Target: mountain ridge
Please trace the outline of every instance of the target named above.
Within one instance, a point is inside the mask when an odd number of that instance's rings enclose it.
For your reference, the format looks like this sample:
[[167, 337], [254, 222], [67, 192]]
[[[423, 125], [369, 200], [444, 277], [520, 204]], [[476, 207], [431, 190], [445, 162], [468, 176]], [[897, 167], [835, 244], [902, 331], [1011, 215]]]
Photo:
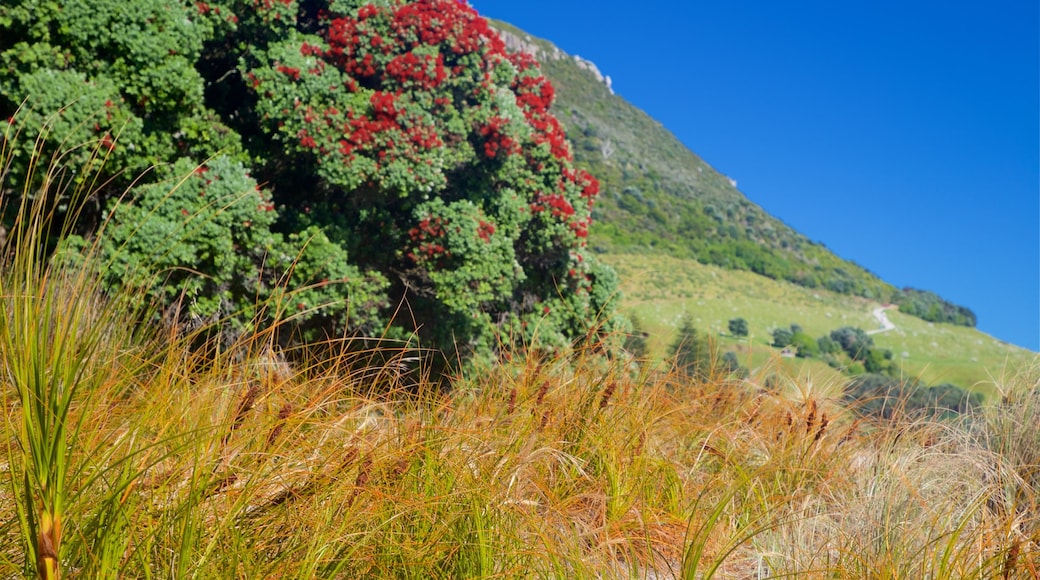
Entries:
[[604, 75], [593, 62], [568, 54], [550, 41], [536, 37], [503, 21], [489, 20], [510, 49], [527, 52], [540, 60], [543, 73], [556, 86], [554, 112], [564, 125], [571, 140], [576, 163], [600, 179], [601, 195], [593, 214], [596, 224], [589, 237], [594, 249], [602, 253], [644, 251], [658, 252], [737, 270], [746, 270], [777, 280], [784, 280], [809, 288], [819, 288], [899, 305], [903, 311], [933, 322], [947, 322], [974, 327], [976, 318], [968, 308], [950, 303], [931, 292], [905, 288], [901, 290], [854, 261], [837, 256], [822, 243], [811, 240], [758, 205], [739, 190], [735, 180], [713, 168], [659, 122], [615, 93], [609, 76]]

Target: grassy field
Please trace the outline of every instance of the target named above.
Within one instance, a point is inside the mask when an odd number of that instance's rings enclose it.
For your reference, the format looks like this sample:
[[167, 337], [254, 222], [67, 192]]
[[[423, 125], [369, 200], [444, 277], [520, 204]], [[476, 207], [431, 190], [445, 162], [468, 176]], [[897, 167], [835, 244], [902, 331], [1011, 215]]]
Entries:
[[[720, 338], [721, 346], [746, 345], [752, 351], [751, 359], [757, 366], [771, 360], [777, 355], [770, 346], [773, 329], [797, 323], [811, 336], [818, 337], [842, 326], [855, 326], [869, 331], [880, 327], [872, 312], [879, 304], [868, 300], [773, 280], [748, 272], [731, 271], [687, 260], [661, 255], [607, 254], [601, 258], [616, 269], [621, 279], [625, 310], [636, 317], [650, 334], [650, 350], [658, 356], [665, 352], [684, 316], [691, 316], [699, 330], [718, 335], [726, 333], [729, 319], [741, 317], [749, 322], [750, 336], [742, 341]], [[989, 393], [993, 393], [994, 381], [1006, 370], [1011, 371], [1031, 362], [1036, 354], [1003, 342], [974, 329], [944, 324], [933, 324], [889, 309], [888, 317], [896, 326], [896, 330], [872, 335], [877, 346], [892, 350], [907, 375], [919, 377], [930, 384], [947, 382]], [[817, 361], [788, 363], [800, 367], [804, 365], [824, 374], [826, 366]]]

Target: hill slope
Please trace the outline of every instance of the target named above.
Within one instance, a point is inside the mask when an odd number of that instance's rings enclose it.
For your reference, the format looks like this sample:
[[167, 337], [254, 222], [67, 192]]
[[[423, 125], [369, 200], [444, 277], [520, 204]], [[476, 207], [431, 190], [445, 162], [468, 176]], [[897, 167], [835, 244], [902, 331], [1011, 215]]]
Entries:
[[[685, 316], [689, 316], [699, 330], [718, 336], [721, 350], [737, 352], [740, 363], [753, 369], [774, 364], [779, 357], [779, 349], [770, 348], [772, 330], [797, 324], [815, 339], [841, 327], [850, 326], [872, 331], [880, 326], [872, 312], [881, 305], [876, 301], [836, 293], [822, 289], [807, 289], [788, 282], [770, 280], [750, 272], [734, 271], [672, 256], [616, 253], [603, 258], [618, 271], [626, 311], [637, 319], [642, 329], [648, 332], [650, 353], [657, 356], [663, 355]], [[985, 393], [992, 393], [1003, 374], [1027, 367], [1036, 361], [1035, 353], [1006, 343], [973, 328], [928, 322], [890, 309], [886, 314], [895, 329], [871, 335], [876, 345], [893, 353], [901, 375], [918, 377], [927, 384], [950, 383]], [[837, 377], [820, 359], [788, 359], [783, 362], [794, 371], [798, 367], [818, 378]], [[736, 318], [747, 319], [750, 337], [739, 339], [727, 336], [727, 322]]]
[[[936, 324], [898, 312], [888, 313], [898, 329], [874, 336], [879, 347], [893, 351], [901, 371], [930, 383], [949, 382], [986, 391], [1004, 367], [1016, 368], [1029, 363], [1036, 355], [973, 329], [974, 315], [929, 293], [902, 292], [859, 265], [843, 259], [789, 227], [746, 198], [732, 180], [713, 169], [658, 122], [617, 95], [595, 65], [503, 22], [494, 22], [510, 49], [530, 53], [541, 62], [543, 72], [556, 87], [555, 115], [564, 122], [574, 146], [575, 161], [601, 180], [601, 195], [593, 214], [597, 221], [590, 234], [593, 246], [621, 276], [625, 307], [649, 330], [651, 351], [661, 355], [684, 314], [691, 314], [700, 330], [725, 334], [727, 320], [744, 316], [751, 326], [756, 360], [777, 355], [769, 347], [771, 330], [796, 322], [815, 338], [845, 325], [871, 329], [878, 324], [870, 312], [883, 303], [909, 301], [926, 294], [932, 308], [963, 313], [962, 318], [949, 317], [963, 326]], [[739, 346], [723, 338], [726, 350]]]
[[602, 193], [593, 217], [599, 221], [591, 236], [595, 247], [604, 252], [650, 249], [731, 269], [748, 270], [776, 279], [788, 280], [803, 286], [886, 300], [897, 290], [862, 267], [838, 257], [769, 214], [738, 191], [734, 183], [695, 155], [661, 124], [613, 93], [593, 63], [568, 55], [547, 41], [535, 38], [507, 24], [494, 22], [512, 49], [530, 53], [540, 60], [545, 74], [558, 90], [554, 112], [566, 124], [577, 164], [591, 171], [601, 181]]

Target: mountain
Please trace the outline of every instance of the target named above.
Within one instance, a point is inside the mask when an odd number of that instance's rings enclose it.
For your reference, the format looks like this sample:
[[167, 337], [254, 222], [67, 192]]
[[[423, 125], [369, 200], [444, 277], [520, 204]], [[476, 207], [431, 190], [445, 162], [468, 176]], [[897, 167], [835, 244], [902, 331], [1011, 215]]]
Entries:
[[592, 241], [606, 251], [651, 249], [733, 269], [744, 269], [773, 278], [789, 280], [807, 287], [823, 287], [839, 292], [879, 299], [893, 294], [896, 289], [857, 264], [840, 259], [821, 245], [806, 238], [746, 198], [731, 180], [693, 153], [662, 125], [614, 93], [593, 63], [568, 55], [550, 43], [531, 36], [505, 23], [495, 22], [510, 48], [531, 53], [541, 61], [543, 71], [557, 89], [554, 114], [564, 123], [573, 142], [576, 161], [600, 179], [602, 193], [594, 215], [599, 221]]
[[597, 224], [590, 234], [593, 248], [602, 253], [655, 251], [678, 258], [687, 258], [733, 270], [743, 270], [806, 287], [898, 304], [903, 311], [929, 321], [975, 326], [975, 315], [967, 308], [949, 303], [931, 292], [896, 288], [860, 265], [838, 257], [822, 244], [809, 239], [759, 207], [740, 192], [735, 181], [712, 168], [659, 123], [612, 91], [611, 82], [591, 61], [569, 55], [551, 43], [503, 22], [491, 21], [510, 49], [529, 53], [541, 62], [543, 72], [556, 88], [555, 114], [564, 124], [573, 143], [575, 162], [600, 179], [601, 195], [593, 214]]
[[[690, 316], [700, 329], [724, 337], [724, 348], [754, 347], [763, 356], [770, 356], [771, 330], [795, 323], [815, 337], [845, 325], [871, 330], [877, 323], [872, 312], [887, 302], [899, 305], [896, 328], [873, 336], [877, 345], [891, 354], [900, 372], [934, 383], [950, 382], [987, 391], [994, 371], [1027, 363], [1034, 355], [975, 330], [975, 316], [969, 309], [949, 303], [933, 293], [909, 288], [899, 290], [859, 265], [836, 256], [822, 244], [808, 239], [742, 195], [735, 181], [713, 169], [658, 122], [614, 93], [609, 79], [590, 61], [568, 54], [552, 44], [501, 21], [492, 21], [510, 49], [533, 54], [556, 89], [554, 112], [568, 130], [576, 163], [600, 179], [601, 194], [593, 214], [596, 223], [590, 234], [591, 246], [620, 273], [627, 309], [650, 334], [650, 350], [661, 356], [684, 316]], [[726, 334], [727, 319], [747, 316], [752, 337], [743, 343], [730, 341]], [[826, 366], [813, 363], [818, 374]]]

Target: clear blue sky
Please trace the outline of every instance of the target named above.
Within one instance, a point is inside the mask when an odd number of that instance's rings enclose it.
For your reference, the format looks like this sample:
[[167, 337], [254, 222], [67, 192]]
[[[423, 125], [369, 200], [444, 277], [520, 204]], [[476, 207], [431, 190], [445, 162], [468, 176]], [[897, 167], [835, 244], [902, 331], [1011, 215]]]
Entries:
[[802, 233], [896, 284], [931, 290], [976, 312], [981, 330], [1012, 343], [1040, 351], [1040, 11], [1037, 0], [954, 1], [695, 1], [647, 2], [542, 0], [518, 2], [471, 0], [471, 4], [484, 15], [506, 21], [592, 61], [613, 80], [615, 92], [654, 117], [712, 166], [733, 178], [749, 198]]

